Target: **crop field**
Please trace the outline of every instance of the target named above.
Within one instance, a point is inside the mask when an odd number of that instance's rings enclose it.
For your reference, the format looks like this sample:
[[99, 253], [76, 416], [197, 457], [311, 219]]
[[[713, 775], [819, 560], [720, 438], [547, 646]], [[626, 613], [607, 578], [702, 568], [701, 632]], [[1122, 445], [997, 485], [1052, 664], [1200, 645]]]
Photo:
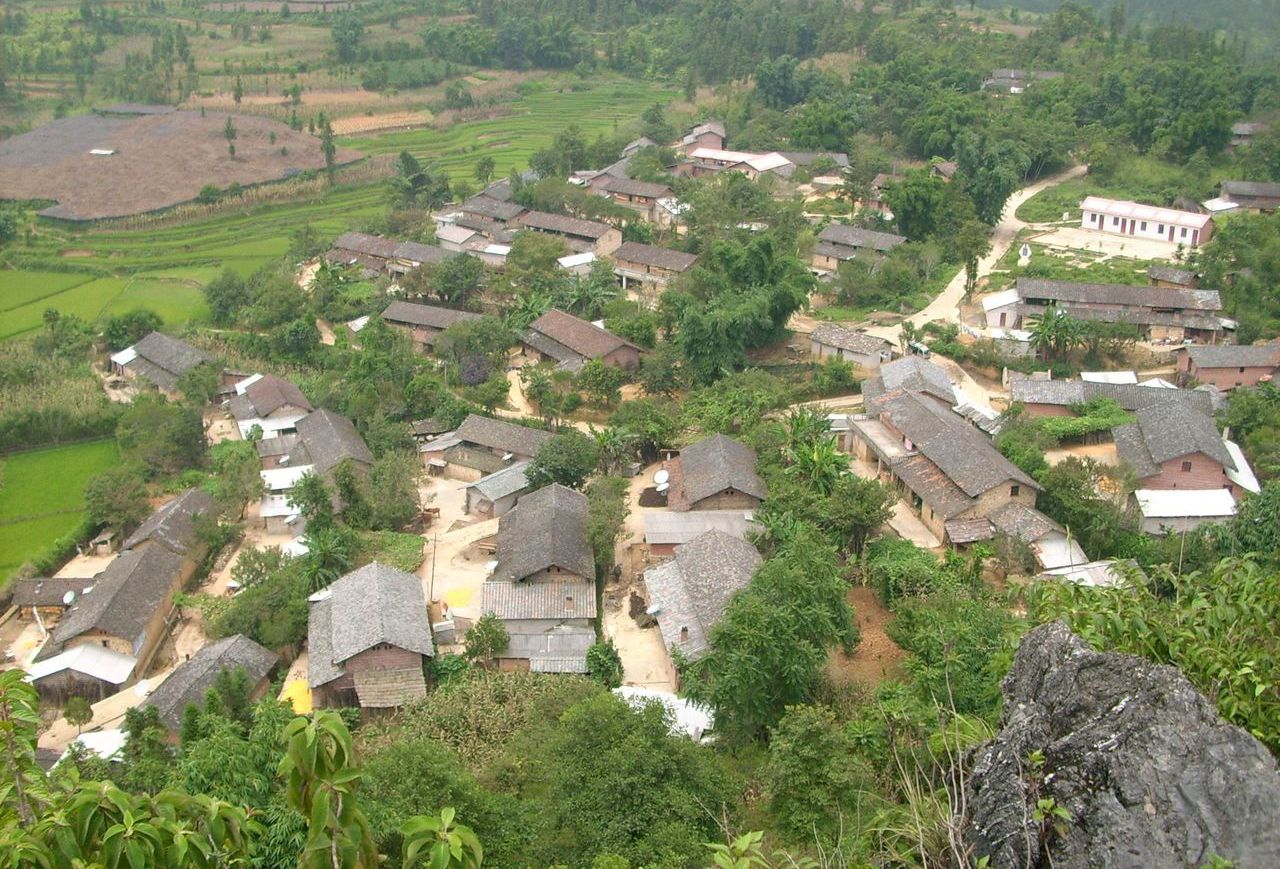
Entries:
[[80, 444], [13, 453], [0, 462], [3, 484], [0, 488], [0, 586], [6, 583], [11, 575], [27, 559], [47, 547], [58, 537], [74, 529], [83, 516], [83, 487], [89, 478], [119, 462], [118, 448], [114, 440], [100, 440]]
[[[77, 229], [44, 223], [29, 245], [17, 244], [8, 251], [10, 269], [0, 269], [0, 340], [40, 329], [44, 310], [50, 307], [90, 319], [143, 307], [153, 308], [171, 329], [207, 317], [200, 288], [227, 267], [245, 276], [286, 254], [293, 234], [308, 226], [323, 240], [383, 215], [388, 204], [385, 186], [375, 183], [339, 187], [318, 197], [293, 202], [260, 204], [175, 225], [144, 229]], [[446, 130], [424, 129], [342, 140], [342, 144], [372, 155], [395, 154], [405, 149], [463, 179], [472, 179], [476, 160], [487, 155], [495, 157], [497, 175], [525, 168], [532, 153], [548, 145], [564, 126], [575, 122], [589, 138], [631, 122], [646, 106], [673, 98], [673, 90], [620, 79], [585, 87], [572, 78], [527, 85], [527, 93], [510, 107], [512, 114], [497, 118], [460, 123]]]

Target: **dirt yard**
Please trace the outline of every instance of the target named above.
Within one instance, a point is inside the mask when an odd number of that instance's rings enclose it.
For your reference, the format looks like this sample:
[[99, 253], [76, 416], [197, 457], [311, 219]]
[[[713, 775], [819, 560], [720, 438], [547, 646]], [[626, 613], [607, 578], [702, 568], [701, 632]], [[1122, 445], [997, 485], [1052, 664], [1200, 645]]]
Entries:
[[874, 688], [884, 681], [899, 677], [902, 673], [902, 663], [905, 653], [887, 634], [886, 627], [893, 615], [883, 606], [875, 592], [868, 587], [858, 586], [850, 589], [846, 598], [855, 611], [855, 622], [860, 630], [861, 640], [853, 655], [847, 655], [837, 648], [830, 653], [827, 666], [828, 677], [837, 685], [855, 683], [868, 688]]

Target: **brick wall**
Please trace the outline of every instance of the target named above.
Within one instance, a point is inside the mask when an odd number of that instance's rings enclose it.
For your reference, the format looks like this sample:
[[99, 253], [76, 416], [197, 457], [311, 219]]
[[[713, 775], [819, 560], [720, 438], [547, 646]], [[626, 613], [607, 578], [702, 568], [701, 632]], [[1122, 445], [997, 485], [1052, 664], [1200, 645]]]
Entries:
[[[1139, 488], [1162, 489], [1208, 489], [1227, 488], [1230, 483], [1221, 464], [1203, 453], [1196, 453], [1163, 462], [1161, 473], [1139, 480]], [[1183, 470], [1184, 463], [1190, 464], [1190, 470]]]
[[1273, 374], [1277, 369], [1272, 366], [1266, 366], [1242, 367], [1235, 366], [1224, 368], [1195, 368], [1189, 373], [1192, 378], [1202, 384], [1211, 384], [1222, 390], [1229, 390], [1238, 386], [1254, 386], [1265, 376]]
[[751, 510], [758, 509], [760, 505], [760, 499], [750, 495], [734, 490], [728, 490], [705, 498], [691, 505], [691, 509], [698, 510]]

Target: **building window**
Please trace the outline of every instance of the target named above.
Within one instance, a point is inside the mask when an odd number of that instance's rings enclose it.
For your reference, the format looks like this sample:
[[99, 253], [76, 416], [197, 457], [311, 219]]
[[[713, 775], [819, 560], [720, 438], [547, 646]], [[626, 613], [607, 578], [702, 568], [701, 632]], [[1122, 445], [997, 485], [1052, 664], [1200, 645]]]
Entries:
[[1115, 226], [1119, 225], [1120, 221], [1119, 217], [1113, 216], [1112, 219], [1112, 225]]
[[1185, 238], [1187, 235], [1187, 228], [1183, 227], [1180, 232], [1181, 237]]
[[1163, 234], [1165, 227], [1163, 224], [1158, 224], [1158, 227], [1157, 232], [1161, 234]]
[[1098, 215], [1095, 213], [1090, 213], [1090, 222], [1096, 224], [1098, 221]]
[[1240, 366], [1239, 369], [1239, 373], [1243, 373], [1245, 369], [1244, 366]]
[[1140, 224], [1140, 230], [1142, 231], [1146, 231], [1147, 229], [1147, 222], [1143, 220]]
[[1189, 461], [1185, 461], [1181, 463], [1181, 468], [1182, 472], [1190, 472], [1192, 468], [1192, 463]]
[[1016, 484], [1012, 484], [1010, 488], [1010, 494], [1013, 498], [1020, 494], [1020, 485]]

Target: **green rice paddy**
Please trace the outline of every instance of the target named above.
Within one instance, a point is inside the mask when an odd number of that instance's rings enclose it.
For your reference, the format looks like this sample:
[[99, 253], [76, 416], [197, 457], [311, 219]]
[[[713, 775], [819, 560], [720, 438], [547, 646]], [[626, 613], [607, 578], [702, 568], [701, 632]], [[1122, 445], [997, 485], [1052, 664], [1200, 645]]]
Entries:
[[0, 487], [0, 586], [4, 585], [15, 570], [33, 555], [44, 550], [58, 537], [74, 529], [84, 517], [83, 487], [89, 478], [119, 462], [119, 451], [113, 439], [14, 453], [0, 460], [3, 483]]

